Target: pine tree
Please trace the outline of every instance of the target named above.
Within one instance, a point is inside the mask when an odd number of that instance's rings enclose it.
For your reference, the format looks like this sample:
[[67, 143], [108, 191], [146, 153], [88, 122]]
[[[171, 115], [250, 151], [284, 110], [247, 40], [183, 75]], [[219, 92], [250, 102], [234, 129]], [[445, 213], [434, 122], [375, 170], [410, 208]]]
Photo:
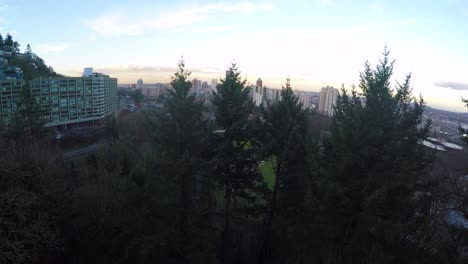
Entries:
[[361, 75], [359, 87], [362, 91], [361, 98], [354, 88], [350, 94], [343, 88], [337, 100], [329, 138], [325, 148], [326, 166], [328, 173], [328, 207], [332, 213], [330, 222], [334, 224], [336, 233], [332, 241], [339, 242], [336, 246], [342, 261], [363, 261], [370, 256], [378, 254], [382, 261], [397, 257], [399, 251], [409, 251], [414, 247], [414, 233], [417, 228], [417, 220], [425, 214], [419, 206], [424, 196], [415, 196], [419, 193], [425, 193], [424, 184], [430, 171], [431, 163], [430, 157], [420, 142], [428, 134], [428, 126], [420, 128], [425, 103], [421, 97], [418, 101], [411, 96], [410, 81], [411, 75], [408, 75], [403, 83], [398, 83], [394, 91], [390, 85], [394, 62], [389, 60], [386, 48], [379, 65], [373, 70], [367, 62]]
[[12, 49], [14, 53], [19, 53], [20, 51], [20, 47], [21, 45], [16, 41], [14, 41], [12, 48]]
[[14, 42], [12, 36], [8, 33], [4, 41], [4, 46], [7, 51], [12, 52], [13, 50]]
[[32, 54], [32, 50], [30, 44], [27, 44], [26, 50], [26, 54], [28, 54], [28, 55]]
[[0, 33], [0, 50], [2, 50], [3, 52], [4, 48], [4, 40], [2, 35]]
[[194, 232], [193, 220], [196, 206], [196, 184], [204, 175], [204, 163], [203, 159], [206, 147], [207, 125], [203, 117], [203, 105], [195, 100], [194, 96], [190, 91], [193, 84], [189, 81], [190, 73], [185, 68], [183, 59], [178, 64], [179, 69], [172, 79], [168, 97], [161, 112], [156, 114], [154, 121], [154, 140], [156, 144], [156, 171], [177, 188], [178, 195], [177, 204], [173, 206], [178, 210], [178, 235], [180, 244], [176, 247], [180, 252], [180, 262], [190, 262], [190, 249], [194, 244], [193, 237], [195, 237]]
[[[468, 130], [463, 128], [460, 124], [459, 129], [459, 130], [462, 142], [465, 142], [463, 143], [468, 144]], [[464, 106], [468, 108], [468, 99], [462, 99], [462, 102], [466, 105]]]
[[212, 102], [215, 107], [215, 115], [217, 128], [224, 132], [216, 136], [216, 170], [219, 176], [219, 182], [224, 190], [224, 225], [222, 233], [220, 258], [223, 263], [232, 258], [227, 256], [230, 240], [230, 234], [234, 205], [243, 201], [249, 204], [255, 204], [255, 201], [258, 197], [258, 192], [264, 185], [258, 167], [258, 162], [255, 156], [256, 150], [253, 138], [252, 123], [250, 119], [253, 108], [253, 104], [249, 96], [249, 89], [245, 87], [246, 80], [241, 80], [240, 72], [234, 62], [226, 73], [225, 77], [218, 86], [213, 98]]
[[48, 121], [44, 118], [44, 114], [40, 106], [34, 99], [32, 95], [28, 85], [26, 84], [23, 88], [21, 94], [20, 100], [17, 104], [17, 108], [11, 121], [8, 125], [7, 136], [11, 138], [18, 138], [23, 136], [32, 137], [40, 137], [44, 135], [46, 131], [44, 127], [47, 122]]
[[[305, 216], [294, 214], [304, 205], [307, 182], [307, 168], [306, 163], [307, 152], [306, 150], [308, 133], [307, 130], [307, 122], [308, 112], [302, 108], [302, 105], [294, 94], [290, 84], [290, 80], [288, 78], [285, 86], [283, 86], [281, 93], [281, 99], [271, 104], [268, 103], [267, 107], [262, 109], [263, 117], [262, 142], [264, 147], [263, 151], [269, 155], [270, 162], [274, 164], [274, 168], [275, 180], [272, 195], [269, 204], [268, 212], [265, 224], [265, 232], [263, 244], [260, 255], [260, 263], [264, 263], [269, 254], [268, 250], [272, 237], [274, 219], [278, 213], [286, 219], [283, 223], [289, 227], [290, 232], [289, 236], [291, 236], [291, 232], [297, 219]], [[288, 221], [288, 219], [296, 219], [293, 221]]]

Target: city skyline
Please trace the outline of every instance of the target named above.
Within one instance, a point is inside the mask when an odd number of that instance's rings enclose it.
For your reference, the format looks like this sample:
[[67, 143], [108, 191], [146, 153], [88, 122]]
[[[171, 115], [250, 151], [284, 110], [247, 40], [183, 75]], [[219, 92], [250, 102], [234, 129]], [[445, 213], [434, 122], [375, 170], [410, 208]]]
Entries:
[[358, 84], [359, 74], [366, 60], [375, 65], [386, 44], [392, 52], [391, 57], [396, 59], [394, 79], [402, 81], [407, 73], [411, 72], [413, 77], [412, 87], [415, 95], [422, 94], [430, 106], [455, 111], [466, 111], [460, 97], [468, 97], [468, 53], [465, 49], [468, 43], [462, 36], [463, 30], [468, 24], [468, 4], [460, 0], [434, 1], [354, 1], [332, 0], [295, 1], [176, 1], [169, 3], [161, 1], [136, 1], [131, 4], [120, 1], [101, 1], [94, 3], [90, 1], [70, 2], [42, 1], [38, 3], [21, 0], [17, 1], [0, 1], [0, 32], [4, 35], [9, 31], [22, 45], [22, 51], [29, 42], [34, 51], [59, 73], [71, 76], [80, 76], [83, 67], [92, 67], [97, 71], [117, 77], [120, 84], [134, 83], [141, 78], [147, 83], [167, 82], [176, 69], [177, 60], [184, 56], [187, 68], [193, 72], [192, 77], [207, 80], [220, 77], [234, 60], [252, 85], [260, 76], [267, 87], [280, 88], [289, 75], [294, 89], [319, 92], [320, 88], [329, 85], [338, 88], [343, 84], [348, 88], [353, 84]]

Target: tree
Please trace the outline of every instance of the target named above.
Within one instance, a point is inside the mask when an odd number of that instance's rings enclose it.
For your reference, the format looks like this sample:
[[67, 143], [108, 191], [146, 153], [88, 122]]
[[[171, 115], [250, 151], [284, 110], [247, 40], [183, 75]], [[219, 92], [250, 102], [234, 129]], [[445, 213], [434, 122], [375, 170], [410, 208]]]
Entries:
[[224, 190], [224, 225], [222, 233], [220, 257], [222, 262], [226, 262], [230, 257], [226, 256], [228, 249], [228, 245], [231, 241], [229, 236], [231, 225], [231, 221], [234, 204], [239, 204], [243, 201], [244, 203], [254, 205], [258, 196], [258, 190], [265, 186], [258, 168], [258, 163], [256, 155], [256, 143], [253, 136], [252, 123], [250, 117], [253, 108], [253, 104], [249, 96], [249, 89], [245, 87], [246, 80], [241, 80], [240, 72], [234, 62], [228, 70], [225, 77], [218, 86], [213, 98], [212, 102], [215, 107], [216, 126], [223, 133], [215, 134], [216, 158], [215, 156], [216, 171], [219, 176], [219, 182]]
[[326, 198], [331, 214], [329, 218], [335, 229], [331, 239], [335, 245], [339, 262], [360, 261], [376, 261], [371, 256], [385, 262], [403, 260], [406, 251], [406, 260], [417, 257], [412, 254], [425, 251], [417, 249], [415, 233], [418, 228], [418, 221], [424, 218], [426, 211], [422, 206], [427, 196], [417, 194], [425, 194], [431, 165], [431, 157], [419, 142], [426, 137], [429, 130], [428, 125], [420, 129], [425, 104], [422, 98], [418, 100], [412, 97], [410, 85], [411, 75], [408, 75], [403, 83], [398, 83], [394, 91], [390, 86], [390, 79], [393, 73], [394, 62], [388, 59], [389, 52], [385, 49], [382, 59], [375, 69], [371, 69], [370, 65], [366, 62], [364, 71], [360, 76], [361, 98], [353, 87], [350, 94], [343, 88], [337, 100], [329, 138], [325, 145], [325, 165], [328, 184]]
[[17, 108], [11, 121], [8, 125], [8, 136], [11, 138], [17, 138], [21, 136], [34, 137], [39, 137], [43, 136], [46, 131], [44, 127], [47, 121], [44, 118], [43, 112], [39, 104], [35, 100], [32, 95], [28, 85], [25, 85], [22, 90], [20, 100], [17, 104]]
[[144, 97], [144, 95], [143, 95], [141, 90], [139, 89], [136, 90], [131, 92], [130, 95], [134, 102], [137, 103], [141, 103], [143, 101]]
[[4, 48], [4, 40], [2, 35], [0, 33], [0, 50], [2, 50], [3, 52]]
[[[290, 79], [287, 79], [286, 86], [283, 86], [281, 93], [281, 99], [271, 104], [269, 102], [266, 108], [261, 108], [263, 115], [262, 143], [264, 148], [263, 150], [269, 157], [269, 162], [273, 163], [275, 178], [273, 190], [269, 203], [268, 211], [265, 223], [265, 232], [261, 249], [260, 258], [259, 262], [264, 263], [269, 252], [268, 251], [272, 238], [274, 217], [279, 213], [284, 219], [283, 224], [286, 224], [291, 231], [294, 227], [294, 222], [298, 222], [298, 218], [304, 217], [305, 215], [295, 215], [293, 212], [304, 206], [305, 198], [305, 193], [307, 189], [307, 149], [306, 151], [308, 133], [307, 128], [308, 112], [302, 108], [302, 105], [294, 94], [290, 84]], [[282, 247], [286, 244], [292, 241], [283, 241], [286, 243], [281, 243]], [[287, 221], [290, 219], [296, 219], [293, 221]]]
[[3, 151], [0, 154], [0, 173], [1, 177], [0, 190], [0, 243], [1, 247], [0, 254], [0, 263], [51, 263], [50, 259], [61, 254], [63, 250], [63, 245], [58, 231], [65, 220], [66, 206], [70, 201], [63, 177], [64, 173], [61, 154], [57, 149], [52, 148], [44, 141], [28, 138], [15, 138], [15, 141], [8, 141], [1, 138], [0, 146]]
[[13, 50], [14, 42], [12, 36], [8, 33], [4, 41], [4, 45], [7, 51], [8, 51], [12, 52]]
[[116, 117], [114, 116], [110, 116], [112, 117], [107, 117], [105, 120], [105, 133], [107, 137], [111, 139], [111, 142], [112, 144], [116, 142], [119, 136], [119, 131]]
[[154, 140], [156, 144], [156, 171], [177, 188], [177, 198], [178, 202], [175, 206], [178, 212], [178, 231], [179, 243], [176, 250], [180, 252], [180, 262], [190, 262], [190, 255], [195, 252], [189, 249], [196, 245], [194, 230], [195, 226], [192, 219], [195, 213], [196, 203], [196, 193], [198, 182], [204, 178], [205, 164], [204, 158], [207, 145], [206, 138], [208, 134], [206, 122], [203, 117], [203, 103], [196, 102], [194, 95], [189, 92], [193, 84], [189, 81], [190, 72], [186, 71], [183, 59], [180, 59], [178, 67], [179, 69], [172, 78], [171, 89], [161, 112], [156, 113], [153, 121], [154, 127]]
[[28, 54], [28, 55], [32, 54], [32, 50], [30, 44], [27, 44], [26, 50], [26, 54]]
[[12, 47], [13, 47], [12, 49], [14, 53], [19, 53], [20, 51], [20, 44], [16, 41], [15, 40]]
[[[459, 127], [459, 131], [461, 136], [461, 140], [466, 144], [468, 144], [468, 130], [463, 128], [460, 124]], [[463, 99], [462, 97], [462, 102], [466, 105], [464, 106], [468, 108], [468, 99]]]

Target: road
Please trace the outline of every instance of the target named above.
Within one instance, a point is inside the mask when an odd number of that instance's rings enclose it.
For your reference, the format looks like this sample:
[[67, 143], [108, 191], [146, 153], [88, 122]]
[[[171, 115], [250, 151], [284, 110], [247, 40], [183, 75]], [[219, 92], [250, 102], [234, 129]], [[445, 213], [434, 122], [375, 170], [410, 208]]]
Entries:
[[73, 158], [77, 156], [83, 155], [94, 151], [106, 145], [106, 142], [101, 142], [96, 144], [95, 144], [72, 151], [66, 152], [63, 155], [64, 159], [68, 159]]

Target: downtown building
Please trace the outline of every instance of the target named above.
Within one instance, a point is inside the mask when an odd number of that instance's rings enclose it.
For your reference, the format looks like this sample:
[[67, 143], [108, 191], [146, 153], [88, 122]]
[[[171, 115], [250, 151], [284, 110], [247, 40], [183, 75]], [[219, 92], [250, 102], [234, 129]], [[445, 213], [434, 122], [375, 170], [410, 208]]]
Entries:
[[338, 89], [336, 89], [332, 87], [327, 86], [322, 88], [320, 94], [319, 99], [319, 103], [318, 112], [322, 114], [327, 116], [332, 117], [334, 113], [334, 107], [336, 104], [337, 98], [339, 93]]
[[31, 94], [40, 107], [44, 115], [46, 122], [46, 127], [56, 127], [59, 129], [64, 129], [101, 124], [104, 119], [109, 116], [115, 115], [118, 111], [117, 78], [111, 78], [107, 75], [92, 72], [88, 67], [81, 77], [38, 78], [30, 81]]
[[272, 102], [281, 100], [281, 91], [280, 89], [276, 89], [268, 88], [263, 86], [263, 81], [259, 78], [256, 83], [256, 85], [250, 86], [250, 95], [255, 106], [259, 106], [263, 104], [268, 102], [272, 103]]
[[17, 105], [20, 100], [22, 87], [23, 87], [24, 83], [22, 79], [22, 72], [20, 68], [12, 66], [8, 66], [8, 61], [4, 58], [0, 57], [0, 123], [8, 123], [13, 116], [17, 108]]
[[168, 85], [167, 85], [160, 83], [156, 83], [158, 84], [142, 86], [144, 87], [141, 89], [142, 93], [145, 97], [150, 97], [157, 98], [162, 95], [166, 94], [168, 91]]

